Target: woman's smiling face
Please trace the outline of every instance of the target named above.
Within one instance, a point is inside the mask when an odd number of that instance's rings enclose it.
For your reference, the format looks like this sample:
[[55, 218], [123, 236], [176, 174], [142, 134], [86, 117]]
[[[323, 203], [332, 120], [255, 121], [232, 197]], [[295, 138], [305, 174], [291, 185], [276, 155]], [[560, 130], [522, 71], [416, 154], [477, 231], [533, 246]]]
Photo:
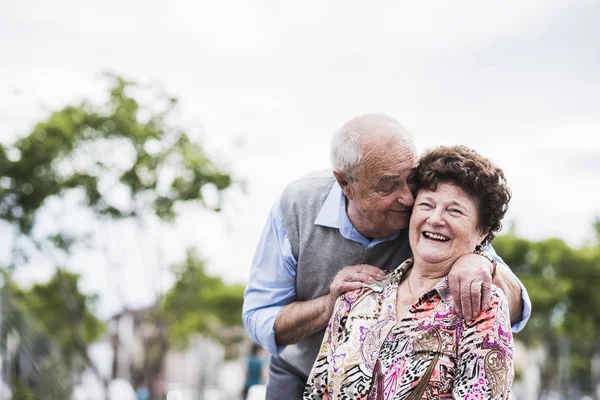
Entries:
[[409, 238], [412, 251], [415, 259], [431, 264], [441, 264], [450, 266], [460, 257], [474, 251], [475, 247], [483, 241], [487, 234], [478, 229], [478, 206], [474, 199], [458, 186], [448, 183], [439, 183], [436, 190], [420, 189], [415, 200], [409, 228]]

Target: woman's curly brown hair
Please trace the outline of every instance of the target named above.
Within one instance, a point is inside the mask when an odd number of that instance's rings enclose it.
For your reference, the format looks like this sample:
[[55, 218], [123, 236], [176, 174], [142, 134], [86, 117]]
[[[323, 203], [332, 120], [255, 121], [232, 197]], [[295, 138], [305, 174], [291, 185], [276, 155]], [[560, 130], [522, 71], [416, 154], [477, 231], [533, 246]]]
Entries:
[[506, 213], [511, 196], [503, 171], [490, 160], [483, 157], [473, 150], [463, 146], [442, 146], [427, 151], [420, 159], [417, 175], [417, 189], [424, 188], [435, 191], [439, 183], [449, 183], [457, 185], [474, 199], [478, 207], [478, 228], [482, 232], [490, 231], [483, 243], [490, 243], [495, 236], [494, 232], [499, 232], [502, 226], [500, 222]]

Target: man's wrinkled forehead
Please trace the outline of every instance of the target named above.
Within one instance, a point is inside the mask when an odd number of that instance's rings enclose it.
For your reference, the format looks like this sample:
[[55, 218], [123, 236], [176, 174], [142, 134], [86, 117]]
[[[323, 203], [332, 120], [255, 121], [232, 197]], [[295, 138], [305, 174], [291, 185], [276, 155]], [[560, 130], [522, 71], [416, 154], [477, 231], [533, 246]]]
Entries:
[[360, 164], [371, 164], [369, 165], [386, 164], [392, 169], [402, 164], [402, 169], [408, 169], [415, 168], [418, 163], [418, 157], [412, 143], [406, 141], [401, 138], [388, 136], [380, 136], [378, 137], [372, 137], [364, 141], [361, 147], [362, 152], [361, 157]]

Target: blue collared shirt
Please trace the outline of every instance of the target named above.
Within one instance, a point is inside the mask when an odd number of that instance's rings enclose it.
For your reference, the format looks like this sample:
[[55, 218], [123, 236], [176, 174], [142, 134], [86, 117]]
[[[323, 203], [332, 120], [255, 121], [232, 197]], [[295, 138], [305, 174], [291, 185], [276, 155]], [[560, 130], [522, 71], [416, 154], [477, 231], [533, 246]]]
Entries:
[[[296, 300], [296, 272], [297, 262], [292, 254], [291, 246], [285, 230], [280, 202], [278, 200], [271, 210], [252, 262], [249, 283], [245, 291], [242, 317], [244, 324], [252, 339], [273, 355], [278, 355], [286, 346], [276, 346], [274, 328], [274, 324], [279, 311], [286, 305]], [[346, 239], [359, 243], [366, 248], [370, 248], [382, 242], [395, 239], [399, 232], [385, 238], [370, 240], [358, 232], [351, 222], [346, 211], [344, 193], [335, 181], [315, 221], [316, 225], [339, 229], [341, 235]], [[524, 305], [523, 320], [512, 326], [513, 332], [518, 332], [526, 325], [531, 313], [531, 303], [525, 288], [519, 280]], [[499, 264], [506, 265], [489, 245], [486, 250], [491, 253]]]

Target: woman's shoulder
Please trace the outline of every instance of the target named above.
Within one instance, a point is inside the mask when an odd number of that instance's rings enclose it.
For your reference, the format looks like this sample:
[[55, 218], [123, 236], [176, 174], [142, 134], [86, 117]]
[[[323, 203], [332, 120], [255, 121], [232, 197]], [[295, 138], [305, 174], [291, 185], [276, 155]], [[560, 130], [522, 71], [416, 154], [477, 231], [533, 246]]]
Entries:
[[491, 291], [491, 300], [490, 305], [495, 304], [509, 303], [508, 302], [508, 300], [504, 292], [501, 288], [494, 284], [492, 284]]
[[347, 314], [351, 313], [360, 312], [360, 310], [369, 309], [376, 303], [379, 293], [368, 287], [362, 287], [358, 289], [346, 292], [339, 297], [336, 303], [334, 311], [341, 311]]
[[470, 328], [475, 328], [479, 332], [491, 329], [496, 330], [510, 330], [510, 315], [508, 307], [508, 301], [506, 296], [502, 290], [496, 285], [492, 285], [491, 292], [491, 297], [489, 307], [481, 312], [480, 315], [466, 324], [467, 330]]
[[[483, 354], [493, 348], [504, 349], [505, 351], [512, 352], [513, 340], [507, 299], [503, 291], [498, 287], [493, 285], [491, 292], [491, 297], [490, 306], [477, 317], [469, 322], [464, 322], [461, 343], [465, 344], [465, 351], [473, 351]], [[469, 336], [469, 340], [463, 340]]]

